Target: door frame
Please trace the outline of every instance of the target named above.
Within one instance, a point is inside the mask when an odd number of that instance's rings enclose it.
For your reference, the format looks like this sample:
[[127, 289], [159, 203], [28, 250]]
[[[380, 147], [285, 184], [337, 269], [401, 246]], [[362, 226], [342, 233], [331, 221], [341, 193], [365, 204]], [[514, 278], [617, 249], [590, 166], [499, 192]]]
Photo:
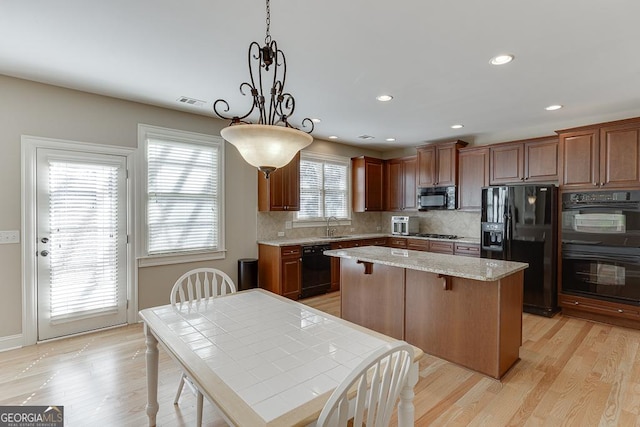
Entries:
[[127, 293], [127, 324], [137, 323], [138, 302], [137, 297], [137, 269], [134, 268], [136, 251], [134, 238], [135, 234], [134, 196], [135, 184], [135, 175], [134, 170], [136, 152], [136, 148], [114, 146], [25, 135], [21, 135], [21, 175], [22, 213], [21, 218], [22, 238], [22, 333], [24, 346], [38, 343], [37, 320], [37, 234], [36, 153], [38, 148], [45, 148], [96, 154], [104, 154], [122, 156], [126, 158], [128, 179], [126, 184], [127, 192], [126, 199], [127, 207], [126, 211], [127, 233], [128, 240], [126, 261]]

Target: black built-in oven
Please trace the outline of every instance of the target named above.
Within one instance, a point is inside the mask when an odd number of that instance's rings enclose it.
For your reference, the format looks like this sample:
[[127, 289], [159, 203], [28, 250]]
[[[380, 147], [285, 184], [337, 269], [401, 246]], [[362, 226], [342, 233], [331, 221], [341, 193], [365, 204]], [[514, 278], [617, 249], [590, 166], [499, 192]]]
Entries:
[[564, 193], [562, 197], [562, 287], [563, 293], [581, 295], [621, 303], [640, 305], [640, 191], [605, 191], [581, 193]]

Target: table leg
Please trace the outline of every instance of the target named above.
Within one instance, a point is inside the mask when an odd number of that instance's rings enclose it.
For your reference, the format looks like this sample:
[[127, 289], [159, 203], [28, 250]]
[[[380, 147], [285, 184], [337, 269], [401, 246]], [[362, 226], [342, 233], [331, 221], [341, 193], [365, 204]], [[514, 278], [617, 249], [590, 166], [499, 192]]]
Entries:
[[148, 398], [146, 407], [146, 411], [149, 421], [149, 426], [152, 427], [156, 425], [156, 417], [159, 407], [157, 399], [158, 377], [158, 350], [157, 341], [146, 324], [145, 323], [144, 329], [146, 348], [146, 363], [147, 385], [147, 390]]
[[414, 393], [414, 387], [418, 380], [418, 362], [414, 362], [410, 369], [406, 385], [401, 389], [400, 398], [398, 409], [398, 427], [405, 427], [414, 426], [415, 410], [413, 403]]

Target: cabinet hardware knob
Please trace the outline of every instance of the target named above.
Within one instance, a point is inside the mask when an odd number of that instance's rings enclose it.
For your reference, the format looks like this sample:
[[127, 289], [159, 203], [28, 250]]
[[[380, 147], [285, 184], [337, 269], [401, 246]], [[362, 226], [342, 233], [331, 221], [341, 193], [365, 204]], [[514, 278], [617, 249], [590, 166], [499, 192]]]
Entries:
[[40, 252], [40, 255], [44, 257], [48, 256], [49, 252], [50, 251], [44, 250]]
[[598, 186], [598, 183], [596, 182], [593, 183], [594, 186]]
[[605, 182], [601, 182], [600, 185], [601, 186], [605, 186]]
[[620, 313], [624, 313], [625, 312], [621, 309], [618, 309], [619, 314]]
[[579, 303], [580, 302], [576, 301], [575, 300], [574, 305], [579, 305]]

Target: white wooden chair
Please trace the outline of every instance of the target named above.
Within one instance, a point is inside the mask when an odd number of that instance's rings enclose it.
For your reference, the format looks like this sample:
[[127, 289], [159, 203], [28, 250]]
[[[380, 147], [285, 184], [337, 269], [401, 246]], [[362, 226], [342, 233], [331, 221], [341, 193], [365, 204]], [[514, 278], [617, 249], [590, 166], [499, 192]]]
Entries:
[[353, 418], [353, 426], [362, 426], [364, 422], [367, 427], [377, 427], [388, 426], [393, 411], [402, 389], [405, 385], [413, 362], [413, 348], [404, 341], [397, 341], [381, 348], [362, 361], [334, 391], [325, 405], [315, 425], [322, 427], [328, 427], [347, 426], [349, 419]]
[[[170, 300], [173, 307], [180, 307], [185, 304], [191, 305], [196, 304], [205, 303], [208, 299], [227, 294], [236, 292], [236, 286], [228, 275], [222, 271], [214, 268], [198, 268], [187, 272], [180, 277], [174, 285], [171, 291]], [[184, 386], [187, 385], [197, 397], [197, 410], [196, 427], [202, 426], [203, 400], [203, 396], [194, 383], [183, 373], [179, 385], [174, 401], [174, 405], [177, 405]]]

